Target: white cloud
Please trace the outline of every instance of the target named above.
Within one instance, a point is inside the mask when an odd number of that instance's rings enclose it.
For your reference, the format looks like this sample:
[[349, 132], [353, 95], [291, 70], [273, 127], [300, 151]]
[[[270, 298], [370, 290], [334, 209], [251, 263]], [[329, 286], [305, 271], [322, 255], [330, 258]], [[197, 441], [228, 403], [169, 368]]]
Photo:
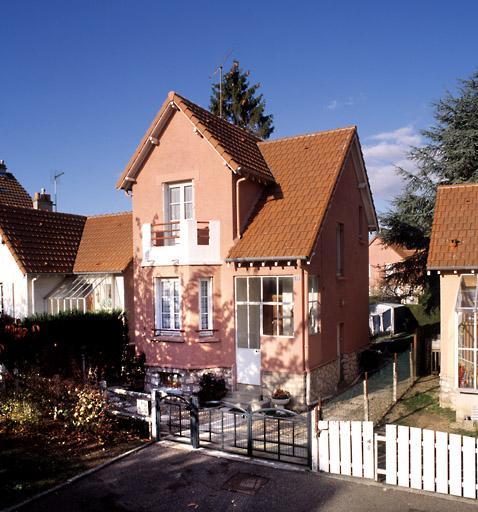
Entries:
[[329, 110], [334, 110], [338, 108], [354, 105], [354, 101], [352, 97], [348, 97], [347, 99], [343, 100], [334, 99], [328, 104], [327, 104], [325, 108]]
[[413, 171], [415, 167], [414, 163], [406, 158], [412, 146], [420, 146], [422, 139], [413, 126], [409, 125], [390, 132], [382, 132], [374, 135], [365, 140], [370, 142], [363, 145], [363, 152], [369, 176], [371, 186], [378, 209], [382, 210], [384, 205], [398, 194], [403, 184], [402, 179], [396, 172], [396, 168], [400, 167]]

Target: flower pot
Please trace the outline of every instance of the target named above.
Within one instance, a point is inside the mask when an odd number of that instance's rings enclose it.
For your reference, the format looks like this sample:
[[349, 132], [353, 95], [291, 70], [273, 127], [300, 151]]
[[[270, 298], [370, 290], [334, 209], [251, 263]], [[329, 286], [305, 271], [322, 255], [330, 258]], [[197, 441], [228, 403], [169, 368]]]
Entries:
[[290, 402], [290, 398], [285, 398], [281, 399], [271, 398], [271, 403], [277, 408], [282, 409], [286, 408], [284, 406], [288, 404]]

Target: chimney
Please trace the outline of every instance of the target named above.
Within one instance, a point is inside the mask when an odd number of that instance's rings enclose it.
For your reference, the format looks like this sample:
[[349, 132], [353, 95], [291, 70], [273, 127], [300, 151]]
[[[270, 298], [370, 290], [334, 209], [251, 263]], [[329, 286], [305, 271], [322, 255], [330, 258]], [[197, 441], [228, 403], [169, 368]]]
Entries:
[[48, 195], [43, 187], [40, 192], [36, 192], [33, 199], [33, 207], [38, 210], [49, 211], [53, 211], [53, 202], [49, 193]]
[[7, 167], [4, 160], [0, 160], [0, 175], [5, 175], [7, 170]]

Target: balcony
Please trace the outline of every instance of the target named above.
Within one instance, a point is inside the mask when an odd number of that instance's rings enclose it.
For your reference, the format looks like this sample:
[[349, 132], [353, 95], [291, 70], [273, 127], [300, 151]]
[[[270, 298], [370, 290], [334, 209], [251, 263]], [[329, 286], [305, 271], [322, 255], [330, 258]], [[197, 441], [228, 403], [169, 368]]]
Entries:
[[208, 264], [221, 264], [220, 251], [220, 223], [216, 220], [205, 221], [189, 220], [182, 220], [159, 224], [143, 224], [142, 228], [143, 266], [191, 265]]

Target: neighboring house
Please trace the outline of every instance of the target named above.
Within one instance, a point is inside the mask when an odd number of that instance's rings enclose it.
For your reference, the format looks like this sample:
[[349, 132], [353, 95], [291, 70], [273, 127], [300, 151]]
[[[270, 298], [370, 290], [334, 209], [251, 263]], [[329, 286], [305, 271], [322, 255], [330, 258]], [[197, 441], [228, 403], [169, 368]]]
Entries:
[[441, 367], [440, 376], [440, 405], [456, 408], [458, 420], [471, 416], [473, 408], [478, 408], [478, 361], [477, 316], [478, 305], [477, 296], [478, 248], [478, 184], [438, 186], [428, 261], [428, 271], [437, 271], [440, 275]]
[[82, 311], [91, 311], [120, 309], [128, 311], [129, 321], [132, 322], [132, 292], [133, 288], [132, 277], [132, 217], [131, 212], [124, 213], [100, 215], [86, 218], [71, 274], [46, 296], [48, 303], [48, 312], [55, 313], [61, 311], [75, 309]]
[[34, 203], [38, 206], [38, 201], [47, 211], [33, 208], [0, 203], [0, 312], [20, 319], [28, 315], [69, 310], [93, 311], [116, 308], [125, 309], [129, 312], [132, 299], [132, 213], [116, 214], [91, 217], [52, 212], [48, 194], [42, 193], [35, 195]]
[[262, 388], [269, 393], [278, 385], [292, 392], [297, 404], [308, 404], [335, 392], [339, 381], [351, 382], [358, 374], [358, 354], [368, 346], [368, 231], [377, 230], [377, 222], [356, 128], [352, 127], [264, 142], [174, 93], [170, 93], [118, 181], [118, 187], [132, 193], [134, 254], [135, 344], [146, 356], [147, 386], [173, 385], [191, 389], [206, 370], [222, 375], [231, 387], [243, 384], [259, 393]]
[[379, 235], [375, 235], [369, 242], [369, 294], [372, 296], [391, 296], [399, 297], [408, 296], [407, 302], [414, 301], [416, 294], [410, 293], [411, 289], [402, 289], [398, 287], [393, 287], [385, 282], [385, 278], [391, 271], [393, 264], [400, 262], [415, 254], [415, 250], [410, 250], [398, 245], [386, 245]]
[[6, 165], [4, 160], [0, 160], [0, 204], [7, 205], [29, 208], [33, 207], [32, 199], [24, 188], [17, 180], [12, 173], [8, 172]]

